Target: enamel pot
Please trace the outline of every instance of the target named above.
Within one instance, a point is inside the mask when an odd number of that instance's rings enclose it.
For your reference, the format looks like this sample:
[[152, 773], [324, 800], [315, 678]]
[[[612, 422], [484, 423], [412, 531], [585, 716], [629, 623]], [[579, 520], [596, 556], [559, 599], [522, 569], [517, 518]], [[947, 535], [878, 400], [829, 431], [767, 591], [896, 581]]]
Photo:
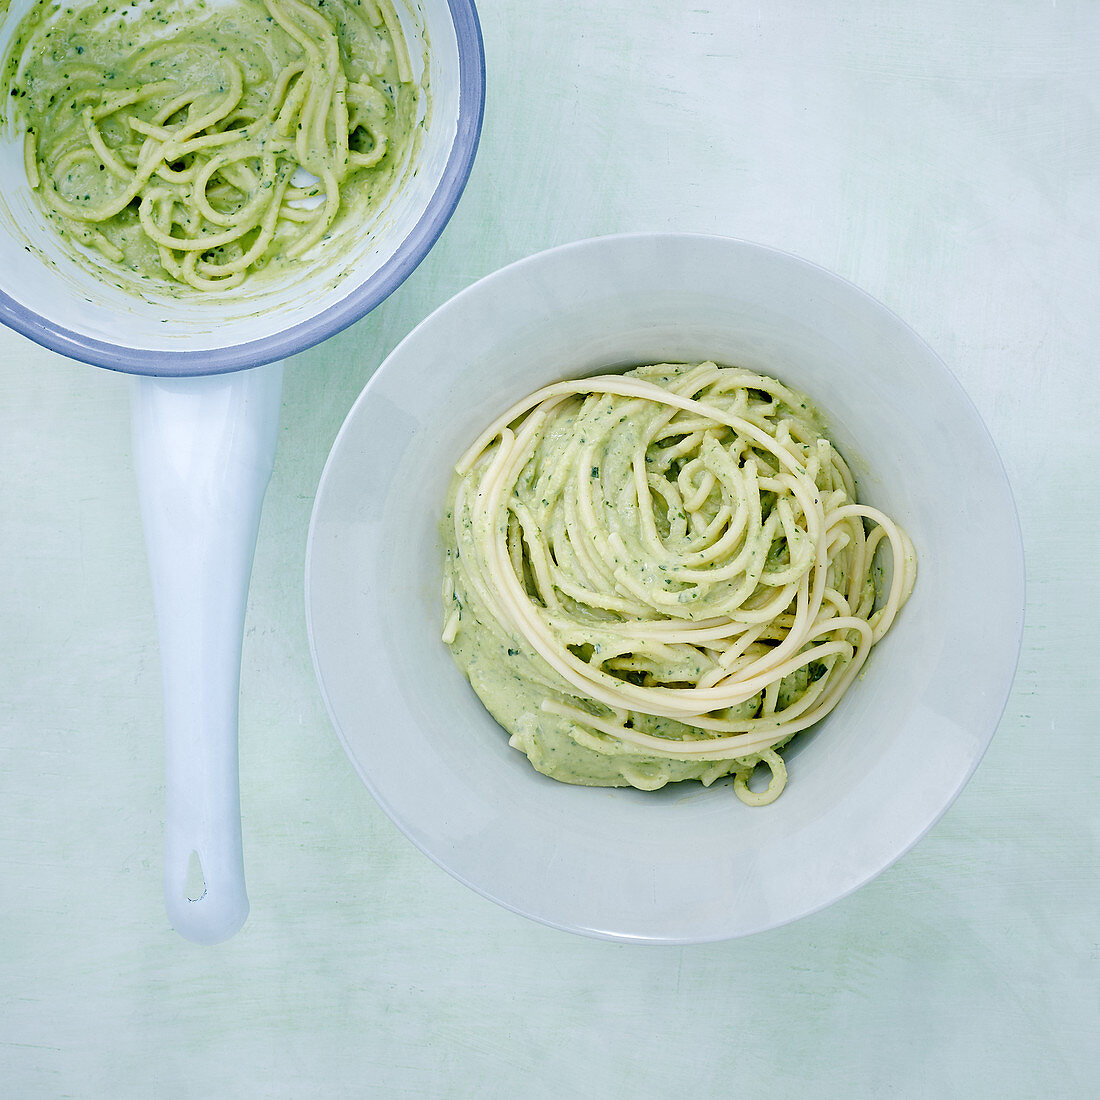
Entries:
[[[284, 361], [363, 317], [397, 288], [425, 256], [453, 212], [469, 174], [478, 140], [484, 104], [484, 55], [474, 0], [419, 0], [398, 10], [419, 78], [425, 76], [430, 106], [421, 119], [423, 136], [394, 191], [341, 250], [287, 279], [264, 281], [258, 290], [176, 297], [131, 294], [97, 276], [58, 240], [29, 189], [23, 166], [21, 135], [7, 133], [0, 141], [0, 321], [59, 354], [131, 375], [134, 457], [151, 574], [163, 679], [166, 770], [165, 900], [170, 923], [184, 937], [206, 945], [226, 940], [242, 926], [248, 912], [243, 863], [238, 771], [237, 722], [244, 615], [262, 503], [274, 462]], [[31, 1], [14, 0], [0, 28], [0, 54]]]

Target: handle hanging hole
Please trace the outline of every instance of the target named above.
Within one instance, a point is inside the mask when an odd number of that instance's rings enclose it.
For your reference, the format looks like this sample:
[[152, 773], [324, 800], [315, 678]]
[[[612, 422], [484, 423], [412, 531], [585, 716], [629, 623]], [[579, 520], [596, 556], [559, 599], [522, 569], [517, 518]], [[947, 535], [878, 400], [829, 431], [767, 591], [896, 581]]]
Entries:
[[198, 852], [193, 850], [190, 855], [187, 876], [184, 890], [185, 896], [189, 901], [199, 901], [206, 893], [206, 883]]

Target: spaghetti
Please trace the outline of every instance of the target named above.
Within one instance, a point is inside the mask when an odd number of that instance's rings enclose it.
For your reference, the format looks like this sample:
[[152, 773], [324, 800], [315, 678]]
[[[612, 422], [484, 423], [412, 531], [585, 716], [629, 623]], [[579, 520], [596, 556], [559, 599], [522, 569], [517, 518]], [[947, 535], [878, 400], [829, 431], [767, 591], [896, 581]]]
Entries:
[[39, 0], [22, 24], [5, 67], [5, 101], [24, 132], [26, 177], [60, 232], [139, 275], [203, 291], [230, 289], [274, 261], [295, 261], [358, 221], [391, 184], [413, 127], [417, 93], [405, 40], [387, 0], [228, 0], [218, 2], [81, 5], [62, 9]]
[[[908, 535], [884, 513], [857, 502], [853, 477], [805, 397], [753, 371], [707, 364], [665, 364], [547, 386], [505, 412], [473, 444], [456, 466], [445, 527], [444, 639], [487, 707], [540, 771], [568, 782], [653, 789], [684, 778], [712, 782], [732, 773], [737, 796], [753, 805], [773, 801], [787, 782], [779, 748], [833, 710], [908, 597], [915, 582], [916, 556]], [[890, 583], [876, 584], [880, 546], [889, 549]], [[749, 784], [759, 764], [769, 773], [765, 791]]]

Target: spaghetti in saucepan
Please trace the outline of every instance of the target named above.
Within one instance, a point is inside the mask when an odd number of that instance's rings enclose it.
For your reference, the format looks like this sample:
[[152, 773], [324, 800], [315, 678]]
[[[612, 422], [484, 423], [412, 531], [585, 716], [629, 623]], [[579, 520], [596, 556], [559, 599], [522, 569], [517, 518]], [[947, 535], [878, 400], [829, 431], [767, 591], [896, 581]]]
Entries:
[[218, 291], [234, 287], [263, 269], [277, 270], [310, 254], [321, 242], [360, 227], [393, 184], [414, 140], [420, 96], [401, 26], [388, 0], [184, 0], [57, 4], [37, 0], [15, 33], [4, 67], [3, 108], [9, 124], [24, 132], [26, 177], [58, 233], [106, 261], [106, 269], [171, 288]]

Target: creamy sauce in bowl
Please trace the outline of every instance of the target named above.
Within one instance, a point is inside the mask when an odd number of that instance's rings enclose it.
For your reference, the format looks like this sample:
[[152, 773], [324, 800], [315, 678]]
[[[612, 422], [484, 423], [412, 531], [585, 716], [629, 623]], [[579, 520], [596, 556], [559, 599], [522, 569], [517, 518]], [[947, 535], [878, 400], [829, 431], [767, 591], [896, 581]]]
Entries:
[[[855, 480], [807, 397], [757, 372], [707, 363], [655, 365], [546, 387], [499, 416], [458, 461], [444, 520], [444, 641], [486, 707], [540, 772], [567, 783], [653, 790], [685, 778], [710, 783], [730, 773], [741, 801], [761, 805], [780, 796], [788, 773], [778, 750], [834, 709], [911, 593], [916, 573], [915, 551], [907, 534], [882, 512], [857, 502]], [[758, 764], [770, 773], [765, 790], [749, 788]], [[887, 584], [875, 557], [881, 545], [893, 569]]]

